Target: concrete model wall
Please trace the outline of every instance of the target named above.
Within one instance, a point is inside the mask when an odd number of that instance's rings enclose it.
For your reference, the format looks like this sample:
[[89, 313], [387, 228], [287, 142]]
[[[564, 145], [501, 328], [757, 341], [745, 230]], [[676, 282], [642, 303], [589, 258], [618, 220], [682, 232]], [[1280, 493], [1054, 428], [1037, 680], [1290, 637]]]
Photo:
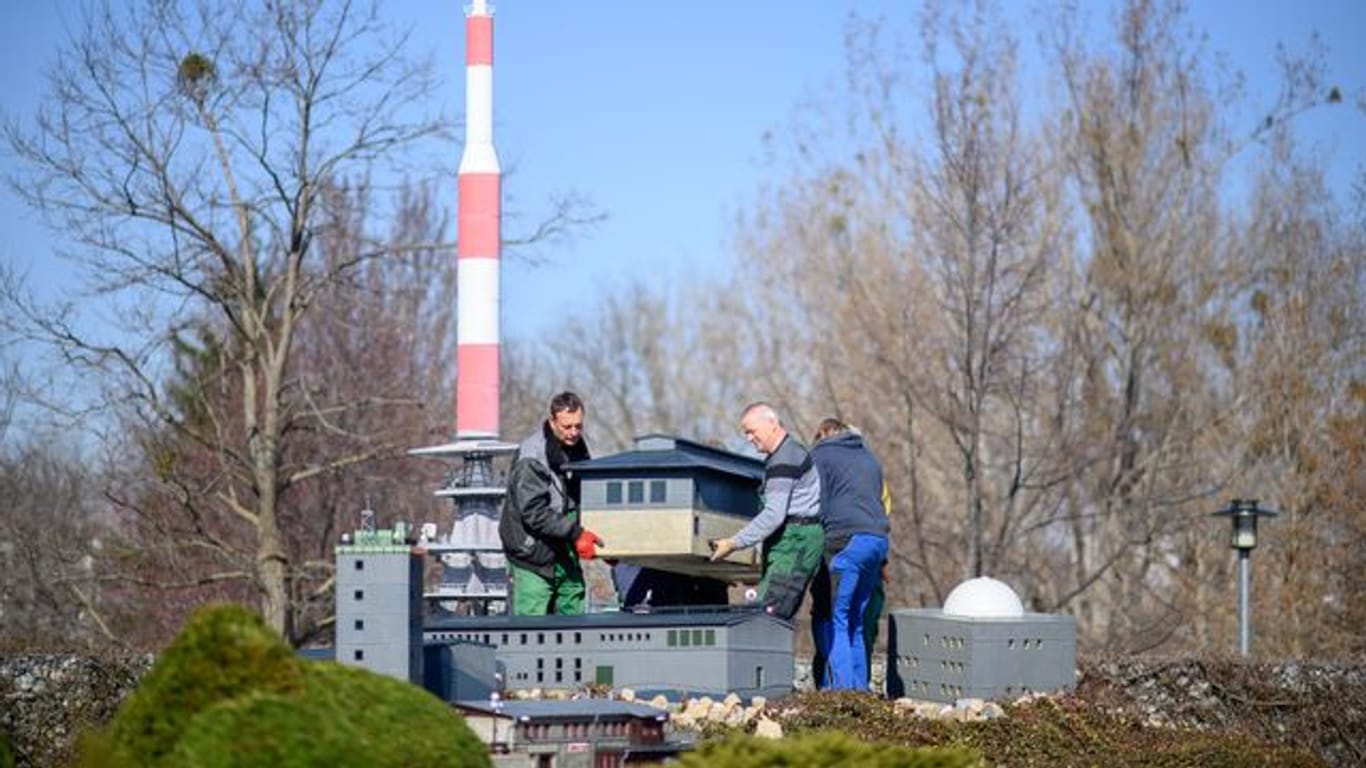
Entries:
[[418, 684], [423, 681], [422, 604], [422, 575], [424, 556], [403, 545], [343, 545], [336, 549], [336, 660]]
[[888, 694], [894, 697], [905, 696], [933, 701], [952, 702], [962, 698], [1011, 698], [1033, 692], [1054, 692], [1075, 686], [1076, 635], [1074, 618], [1062, 615], [1030, 614], [1015, 618], [974, 618], [946, 615], [939, 609], [900, 609], [889, 612], [888, 657]]
[[579, 617], [465, 617], [434, 622], [425, 631], [428, 643], [459, 640], [495, 644], [501, 673], [507, 688], [573, 688], [589, 684], [601, 684], [676, 695], [736, 692], [739, 696], [776, 696], [793, 690], [793, 626], [758, 611], [737, 612], [721, 610], [684, 613], [632, 614], [597, 614]]

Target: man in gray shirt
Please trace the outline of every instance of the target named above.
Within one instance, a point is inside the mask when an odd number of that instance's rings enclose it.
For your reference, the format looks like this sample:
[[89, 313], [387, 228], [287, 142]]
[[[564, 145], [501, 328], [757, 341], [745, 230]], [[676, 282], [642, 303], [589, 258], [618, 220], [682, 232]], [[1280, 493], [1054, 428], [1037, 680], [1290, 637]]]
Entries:
[[768, 403], [758, 402], [745, 407], [741, 421], [741, 428], [746, 439], [766, 456], [762, 510], [733, 537], [713, 540], [711, 561], [717, 561], [736, 551], [764, 542], [762, 572], [757, 597], [768, 612], [789, 620], [795, 616], [807, 589], [821, 562], [824, 540], [819, 514], [820, 477], [804, 446], [787, 432], [774, 409]]

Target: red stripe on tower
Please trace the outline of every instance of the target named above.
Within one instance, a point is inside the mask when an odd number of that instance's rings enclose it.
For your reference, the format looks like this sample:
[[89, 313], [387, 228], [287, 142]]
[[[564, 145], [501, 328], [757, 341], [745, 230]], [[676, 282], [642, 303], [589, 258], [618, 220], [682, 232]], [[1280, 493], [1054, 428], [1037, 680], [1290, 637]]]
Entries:
[[466, 10], [466, 139], [459, 170], [458, 185], [458, 282], [456, 432], [459, 439], [496, 438], [499, 432], [499, 403], [500, 283], [499, 279], [501, 192], [500, 168], [493, 142], [492, 65], [493, 57], [493, 13], [486, 0], [473, 0]]

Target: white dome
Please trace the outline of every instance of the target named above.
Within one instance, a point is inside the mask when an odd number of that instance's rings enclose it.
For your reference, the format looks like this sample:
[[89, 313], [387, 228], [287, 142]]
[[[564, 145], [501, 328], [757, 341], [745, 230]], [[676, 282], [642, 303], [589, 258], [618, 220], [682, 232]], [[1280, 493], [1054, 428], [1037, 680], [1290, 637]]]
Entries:
[[953, 589], [946, 599], [942, 610], [945, 615], [978, 618], [996, 618], [1019, 617], [1024, 613], [1022, 602], [1011, 587], [1000, 581], [987, 577], [979, 577], [963, 582]]

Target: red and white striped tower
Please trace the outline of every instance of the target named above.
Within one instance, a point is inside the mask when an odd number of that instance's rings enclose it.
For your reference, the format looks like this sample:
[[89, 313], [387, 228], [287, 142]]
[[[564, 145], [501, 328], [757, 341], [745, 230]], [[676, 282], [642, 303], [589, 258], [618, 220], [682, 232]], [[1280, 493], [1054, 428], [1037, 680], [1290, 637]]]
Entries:
[[493, 17], [487, 0], [473, 0], [466, 9], [466, 139], [458, 173], [458, 289], [456, 439], [496, 438], [499, 433], [500, 255], [501, 172], [493, 141]]
[[498, 441], [500, 408], [499, 394], [501, 195], [500, 169], [493, 141], [492, 87], [493, 29], [492, 9], [487, 0], [472, 0], [466, 8], [466, 139], [458, 174], [458, 247], [456, 433], [454, 442], [409, 451], [413, 455], [459, 459], [459, 463], [436, 495], [453, 500], [456, 511], [449, 535], [428, 536], [425, 525], [421, 541], [429, 554], [439, 555], [445, 567], [441, 582], [425, 594], [454, 613], [504, 613], [508, 592], [507, 568], [498, 531], [498, 520], [505, 489], [495, 484], [493, 457], [513, 453], [518, 446]]

